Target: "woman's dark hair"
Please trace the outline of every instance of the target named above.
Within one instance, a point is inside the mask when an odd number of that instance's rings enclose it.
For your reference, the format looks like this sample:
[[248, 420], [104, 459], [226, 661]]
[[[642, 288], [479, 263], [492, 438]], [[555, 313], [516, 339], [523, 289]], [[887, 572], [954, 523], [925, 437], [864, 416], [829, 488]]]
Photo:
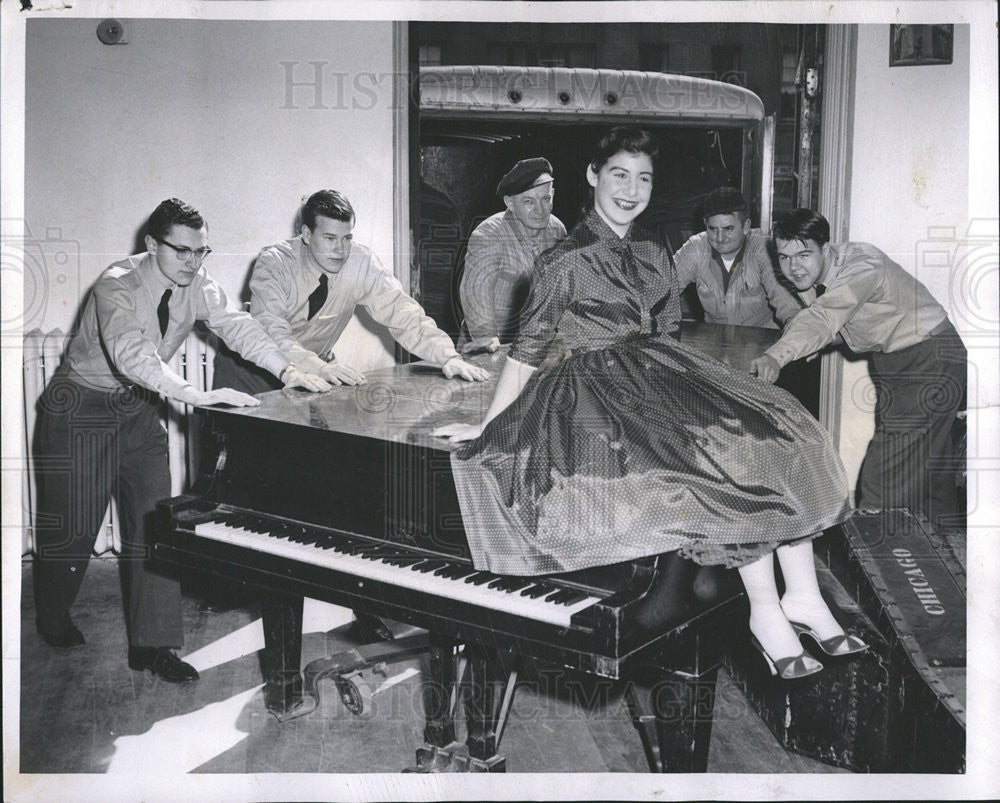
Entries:
[[161, 202], [150, 216], [147, 222], [147, 233], [155, 239], [161, 240], [167, 236], [173, 225], [182, 225], [198, 230], [206, 226], [206, 222], [199, 212], [192, 206], [176, 198], [171, 198]]
[[647, 130], [634, 126], [617, 126], [604, 135], [599, 142], [589, 166], [596, 174], [609, 159], [617, 153], [624, 151], [631, 153], [646, 153], [654, 162], [658, 153], [658, 148], [651, 134]]
[[310, 196], [303, 207], [301, 215], [303, 225], [307, 227], [312, 231], [315, 227], [316, 218], [320, 216], [349, 223], [353, 223], [355, 216], [353, 208], [347, 198], [339, 192], [334, 190], [320, 190]]
[[827, 244], [830, 239], [830, 226], [826, 218], [813, 210], [805, 208], [796, 208], [784, 214], [776, 223], [773, 230], [772, 238], [787, 241], [797, 240], [801, 241], [812, 240], [821, 246]]

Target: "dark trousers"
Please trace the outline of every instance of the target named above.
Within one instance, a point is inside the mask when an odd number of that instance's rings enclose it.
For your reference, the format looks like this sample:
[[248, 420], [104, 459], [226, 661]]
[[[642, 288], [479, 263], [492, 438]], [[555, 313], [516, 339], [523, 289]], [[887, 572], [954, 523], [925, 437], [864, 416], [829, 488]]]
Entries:
[[893, 353], [872, 353], [869, 358], [870, 373], [876, 389], [876, 429], [863, 462], [858, 487], [858, 507], [880, 509], [903, 507], [923, 513], [935, 526], [943, 528], [960, 526], [964, 512], [959, 508], [956, 474], [963, 469], [963, 455], [956, 453], [952, 432], [958, 413], [966, 404], [967, 352], [952, 324], [947, 323], [943, 330], [914, 346]]
[[58, 371], [40, 398], [34, 455], [38, 490], [34, 584], [38, 625], [44, 632], [58, 633], [70, 625], [70, 608], [77, 597], [110, 496], [116, 499], [122, 538], [122, 551], [119, 563], [124, 580], [123, 595], [131, 646], [183, 646], [183, 632], [179, 581], [154, 572], [147, 566], [149, 534], [156, 503], [171, 495], [166, 433], [159, 420], [157, 395], [142, 389], [103, 392], [85, 388]]
[[230, 388], [252, 395], [282, 388], [283, 384], [268, 371], [244, 359], [220, 342], [213, 365], [213, 389]]

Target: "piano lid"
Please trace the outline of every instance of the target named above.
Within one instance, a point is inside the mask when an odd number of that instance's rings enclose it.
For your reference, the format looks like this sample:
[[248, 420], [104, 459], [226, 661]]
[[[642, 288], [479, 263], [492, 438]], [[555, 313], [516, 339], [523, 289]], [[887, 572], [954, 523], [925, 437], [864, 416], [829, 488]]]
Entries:
[[[506, 349], [494, 354], [477, 354], [466, 359], [492, 373], [489, 381], [477, 382], [445, 378], [440, 369], [425, 362], [416, 362], [368, 372], [366, 384], [354, 387], [340, 386], [323, 393], [284, 389], [260, 394], [261, 405], [251, 408], [215, 408], [230, 414], [400, 443], [419, 445], [447, 452], [454, 451], [459, 446], [430, 435], [436, 427], [452, 422], [475, 423], [481, 420], [491, 401], [506, 356]], [[778, 330], [712, 324], [701, 322], [682, 322], [681, 340], [739, 370], [748, 370], [751, 360], [775, 342], [779, 334]]]

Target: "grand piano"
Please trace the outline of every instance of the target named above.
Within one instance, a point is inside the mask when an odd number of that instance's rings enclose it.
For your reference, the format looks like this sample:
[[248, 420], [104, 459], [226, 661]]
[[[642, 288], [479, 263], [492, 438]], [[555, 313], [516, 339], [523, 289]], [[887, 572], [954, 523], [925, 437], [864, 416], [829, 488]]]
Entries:
[[[701, 569], [673, 554], [566, 574], [537, 577], [504, 577], [473, 569], [448, 461], [454, 446], [430, 434], [435, 427], [453, 421], [478, 422], [488, 405], [505, 356], [501, 353], [472, 358], [493, 374], [485, 384], [445, 379], [437, 368], [417, 362], [370, 373], [366, 385], [318, 394], [284, 390], [263, 394], [259, 408], [204, 409], [203, 469], [192, 492], [162, 502], [153, 558], [164, 563], [210, 573], [261, 589], [261, 593], [315, 598], [423, 628], [431, 676], [426, 679], [424, 745], [417, 750], [417, 770], [503, 771], [507, 764], [497, 750], [520, 666], [526, 661], [602, 682], [624, 683], [627, 701], [652, 771], [705, 771], [717, 670], [731, 638], [745, 629], [746, 604], [734, 572]], [[776, 338], [777, 331], [685, 322], [680, 338], [741, 370]], [[465, 700], [466, 742], [456, 742], [455, 699]], [[470, 693], [455, 695], [455, 684], [464, 682]]]

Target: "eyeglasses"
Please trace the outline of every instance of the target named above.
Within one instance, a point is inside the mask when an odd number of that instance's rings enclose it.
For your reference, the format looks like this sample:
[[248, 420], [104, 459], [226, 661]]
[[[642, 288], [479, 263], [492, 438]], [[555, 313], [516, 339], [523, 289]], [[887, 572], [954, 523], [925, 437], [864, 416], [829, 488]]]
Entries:
[[193, 256], [200, 262], [204, 260], [213, 250], [207, 246], [196, 249], [181, 246], [177, 246], [163, 239], [154, 236], [155, 241], [167, 246], [175, 251], [176, 256], [179, 261], [186, 262]]

